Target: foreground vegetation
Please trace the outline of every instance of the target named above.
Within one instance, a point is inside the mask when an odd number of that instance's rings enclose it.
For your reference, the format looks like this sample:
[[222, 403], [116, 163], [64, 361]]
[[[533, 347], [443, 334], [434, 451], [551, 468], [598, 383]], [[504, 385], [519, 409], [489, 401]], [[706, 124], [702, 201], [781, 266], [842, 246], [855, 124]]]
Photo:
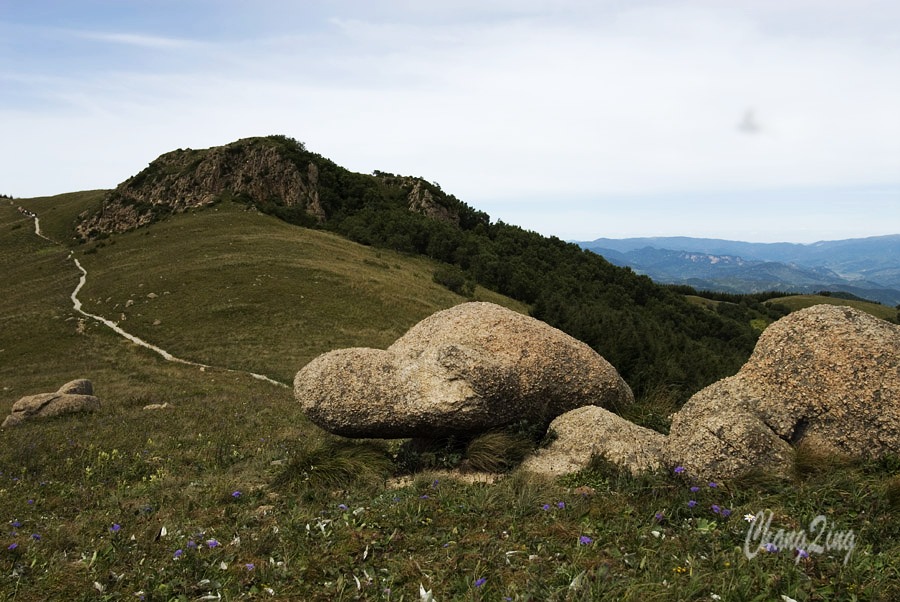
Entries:
[[[895, 600], [900, 598], [900, 461], [856, 463], [799, 451], [791, 479], [756, 474], [732, 483], [695, 483], [690, 475], [669, 471], [634, 479], [602, 464], [556, 482], [512, 472], [493, 484], [463, 482], [433, 470], [462, 462], [468, 468], [508, 468], [508, 450], [523, 448], [518, 434], [492, 434], [463, 445], [425, 449], [380, 441], [352, 441], [329, 436], [307, 422], [288, 389], [250, 378], [243, 370], [264, 372], [285, 383], [320, 348], [389, 342], [425, 314], [464, 300], [432, 280], [436, 263], [342, 242], [332, 234], [300, 230], [229, 204], [75, 249], [90, 275], [82, 294], [88, 310], [124, 320], [122, 325], [180, 355], [219, 367], [205, 369], [167, 362], [73, 312], [69, 296], [79, 278], [67, 248], [35, 237], [31, 221], [6, 204], [0, 206], [0, 264], [10, 285], [0, 299], [0, 415], [22, 395], [53, 390], [71, 378], [90, 377], [103, 404], [97, 413], [26, 424], [0, 433], [0, 600], [421, 600], [421, 587], [437, 600], [783, 600]], [[787, 546], [749, 558], [744, 549], [750, 514], [772, 511], [772, 529], [805, 530], [819, 514], [835, 532], [853, 532], [856, 548], [803, 555]], [[48, 236], [65, 242], [72, 215], [96, 200], [98, 192], [30, 202]], [[664, 387], [644, 396], [631, 412], [664, 431], [665, 417], [675, 402]], [[479, 288], [474, 295], [528, 309]], [[226, 312], [241, 307], [212, 323], [204, 312]], [[143, 410], [149, 403], [168, 403], [166, 410]], [[424, 466], [403, 481], [393, 477]]]
[[[732, 483], [694, 483], [687, 474], [658, 474], [636, 479], [601, 465], [553, 483], [514, 473], [493, 484], [465, 484], [438, 473], [421, 472], [401, 487], [386, 485], [394, 469], [390, 447], [380, 442], [354, 442], [332, 438], [305, 424], [282, 395], [246, 390], [235, 396], [201, 397], [163, 413], [147, 414], [133, 404], [106, 408], [98, 415], [24, 426], [6, 433], [0, 459], [0, 508], [4, 509], [0, 562], [0, 589], [9, 600], [183, 600], [220, 599], [337, 600], [420, 600], [420, 584], [438, 600], [778, 600], [782, 594], [796, 600], [896, 600], [900, 592], [900, 549], [897, 516], [900, 493], [896, 462], [845, 464], [826, 458], [799, 457], [797, 477], [783, 481], [758, 477]], [[752, 558], [744, 551], [752, 515], [763, 518], [772, 511], [772, 530], [805, 531], [814, 539], [813, 518], [824, 514], [829, 531], [852, 532], [856, 548], [804, 554], [788, 545], [766, 553], [751, 545]]]

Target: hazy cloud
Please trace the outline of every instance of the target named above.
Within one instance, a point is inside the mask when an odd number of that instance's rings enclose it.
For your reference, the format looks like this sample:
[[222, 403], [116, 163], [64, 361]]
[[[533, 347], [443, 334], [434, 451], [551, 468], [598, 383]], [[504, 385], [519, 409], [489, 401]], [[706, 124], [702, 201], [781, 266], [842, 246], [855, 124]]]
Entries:
[[[649, 234], [674, 222], [659, 211], [639, 211], [644, 199], [722, 194], [723, 199], [750, 191], [762, 198], [776, 190], [843, 190], [880, 185], [889, 190], [900, 188], [900, 121], [895, 114], [900, 101], [900, 41], [894, 33], [900, 6], [890, 2], [815, 2], [815, 10], [801, 2], [696, 0], [683, 2], [560, 1], [427, 3], [400, 0], [381, 2], [265, 2], [252, 5], [229, 0], [215, 3], [183, 2], [179, 20], [161, 19], [162, 10], [128, 19], [121, 6], [111, 22], [99, 3], [77, 23], [0, 23], [8, 60], [0, 60], [0, 118], [7, 129], [0, 145], [0, 192], [23, 196], [116, 185], [168, 149], [222, 144], [243, 136], [283, 133], [305, 141], [309, 147], [356, 171], [381, 170], [425, 176], [459, 197], [510, 222], [540, 229], [551, 221], [543, 217], [526, 224], [525, 209], [548, 203], [563, 215], [567, 202], [578, 206], [569, 225], [554, 222], [554, 233], [567, 238], [578, 225], [600, 229], [609, 204], [626, 203], [638, 213], [632, 221]], [[71, 148], [79, 149], [78, 169], [36, 170], [31, 166], [72, 163]], [[683, 202], [678, 210], [698, 222], [716, 217]], [[900, 229], [900, 224], [882, 217], [872, 227]], [[61, 41], [53, 27], [79, 33]], [[592, 202], [598, 225], [590, 223]]]

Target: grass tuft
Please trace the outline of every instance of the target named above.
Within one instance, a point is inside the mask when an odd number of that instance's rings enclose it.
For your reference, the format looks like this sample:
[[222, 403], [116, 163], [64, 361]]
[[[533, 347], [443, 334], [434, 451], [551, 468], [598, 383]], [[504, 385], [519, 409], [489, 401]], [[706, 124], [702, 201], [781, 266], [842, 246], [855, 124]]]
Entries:
[[520, 463], [536, 446], [530, 438], [505, 431], [496, 431], [482, 434], [471, 440], [465, 449], [465, 458], [461, 467], [467, 470], [483, 472], [507, 472]]
[[385, 445], [379, 442], [367, 441], [360, 442], [342, 439], [319, 432], [306, 435], [287, 446], [287, 457], [281, 470], [272, 483], [278, 487], [293, 490], [312, 490], [316, 492], [327, 492], [349, 488], [374, 489], [381, 487], [392, 472], [393, 466]]
[[807, 441], [803, 441], [793, 449], [794, 453], [793, 471], [795, 478], [802, 479], [815, 475], [828, 474], [854, 467], [859, 462], [844, 454], [823, 448]]

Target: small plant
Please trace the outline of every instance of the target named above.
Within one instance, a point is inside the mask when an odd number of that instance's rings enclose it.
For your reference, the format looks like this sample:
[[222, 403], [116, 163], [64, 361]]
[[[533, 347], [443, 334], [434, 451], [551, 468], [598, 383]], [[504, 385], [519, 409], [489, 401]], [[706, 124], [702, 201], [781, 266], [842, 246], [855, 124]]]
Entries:
[[535, 446], [532, 440], [523, 435], [519, 435], [506, 431], [496, 431], [479, 435], [470, 442], [466, 448], [464, 461], [462, 466], [469, 470], [485, 472], [506, 472], [521, 462], [529, 452], [533, 450]]
[[405, 474], [434, 469], [452, 469], [458, 467], [463, 458], [463, 454], [466, 446], [465, 441], [453, 436], [431, 439], [418, 438], [405, 441], [398, 450], [394, 459], [398, 474]]
[[796, 477], [802, 479], [814, 475], [832, 473], [837, 470], [842, 470], [850, 468], [856, 463], [852, 458], [839, 453], [826, 450], [804, 441], [794, 448], [794, 459], [793, 470]]
[[321, 434], [310, 436], [292, 443], [289, 449], [289, 457], [282, 471], [275, 479], [274, 484], [281, 487], [328, 491], [338, 488], [342, 489], [352, 485], [359, 487], [382, 485], [391, 470], [391, 461], [384, 446], [371, 442], [352, 442]]
[[460, 295], [467, 297], [473, 297], [476, 285], [471, 280], [467, 279], [463, 271], [456, 267], [447, 265], [436, 270], [433, 276], [433, 281]]

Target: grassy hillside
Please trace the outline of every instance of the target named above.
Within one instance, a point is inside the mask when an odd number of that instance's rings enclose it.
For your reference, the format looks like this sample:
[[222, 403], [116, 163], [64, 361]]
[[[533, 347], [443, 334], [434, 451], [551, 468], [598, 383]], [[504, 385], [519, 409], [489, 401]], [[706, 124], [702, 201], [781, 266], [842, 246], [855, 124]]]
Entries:
[[779, 305], [786, 307], [791, 311], [795, 311], [820, 304], [826, 304], [852, 307], [868, 313], [878, 318], [898, 323], [898, 309], [873, 302], [844, 299], [837, 297], [818, 295], [793, 295], [771, 299], [766, 304]]
[[[894, 600], [899, 597], [900, 479], [896, 461], [853, 463], [800, 454], [794, 479], [782, 481], [764, 476], [690, 491], [691, 483], [669, 472], [635, 480], [601, 464], [556, 483], [514, 474], [493, 485], [461, 483], [437, 473], [421, 473], [403, 486], [388, 486], [387, 479], [397, 471], [396, 445], [373, 441], [356, 442], [328, 436], [306, 422], [288, 390], [232, 372], [173, 364], [74, 314], [69, 296], [79, 277], [66, 248], [35, 237], [31, 220], [0, 203], [0, 263], [6, 283], [0, 301], [0, 413], [22, 395], [54, 389], [70, 378], [90, 377], [103, 404], [98, 413], [26, 424], [0, 432], [0, 599], [17, 600], [419, 600], [420, 584], [439, 600], [781, 600]], [[328, 345], [379, 345], [429, 312], [463, 300], [431, 282], [432, 262], [348, 243], [328, 233], [297, 229], [223, 202], [216, 207], [74, 249], [90, 274], [82, 295], [89, 311], [113, 317], [125, 312], [124, 327], [188, 359], [263, 372], [285, 381], [309, 357]], [[742, 514], [774, 511], [773, 528], [802, 529], [818, 514], [827, 515], [830, 529], [855, 532], [857, 547], [845, 563], [845, 551], [830, 551], [797, 560], [789, 549], [748, 558], [742, 550], [748, 529]], [[96, 193], [19, 202], [39, 213], [45, 233], [64, 241], [73, 216], [97, 199]], [[502, 455], [504, 442], [481, 441], [481, 455]], [[172, 404], [166, 411], [142, 410], [150, 402]]]
[[534, 316], [589, 344], [615, 366], [640, 398], [665, 388], [678, 405], [704, 386], [735, 372], [750, 354], [759, 332], [753, 320], [777, 318], [764, 306], [751, 310], [740, 304], [723, 311], [706, 311], [688, 303], [683, 297], [627, 269], [617, 267], [576, 245], [496, 221], [421, 177], [400, 176], [377, 171], [373, 174], [357, 174], [307, 149], [301, 142], [282, 136], [242, 139], [221, 147], [165, 153], [119, 186], [83, 217], [77, 228], [86, 240], [96, 241], [109, 234], [143, 228], [142, 224], [166, 222], [171, 217], [221, 199], [235, 199], [249, 207], [295, 224], [335, 233], [359, 243], [441, 261], [461, 277], [529, 305]]

